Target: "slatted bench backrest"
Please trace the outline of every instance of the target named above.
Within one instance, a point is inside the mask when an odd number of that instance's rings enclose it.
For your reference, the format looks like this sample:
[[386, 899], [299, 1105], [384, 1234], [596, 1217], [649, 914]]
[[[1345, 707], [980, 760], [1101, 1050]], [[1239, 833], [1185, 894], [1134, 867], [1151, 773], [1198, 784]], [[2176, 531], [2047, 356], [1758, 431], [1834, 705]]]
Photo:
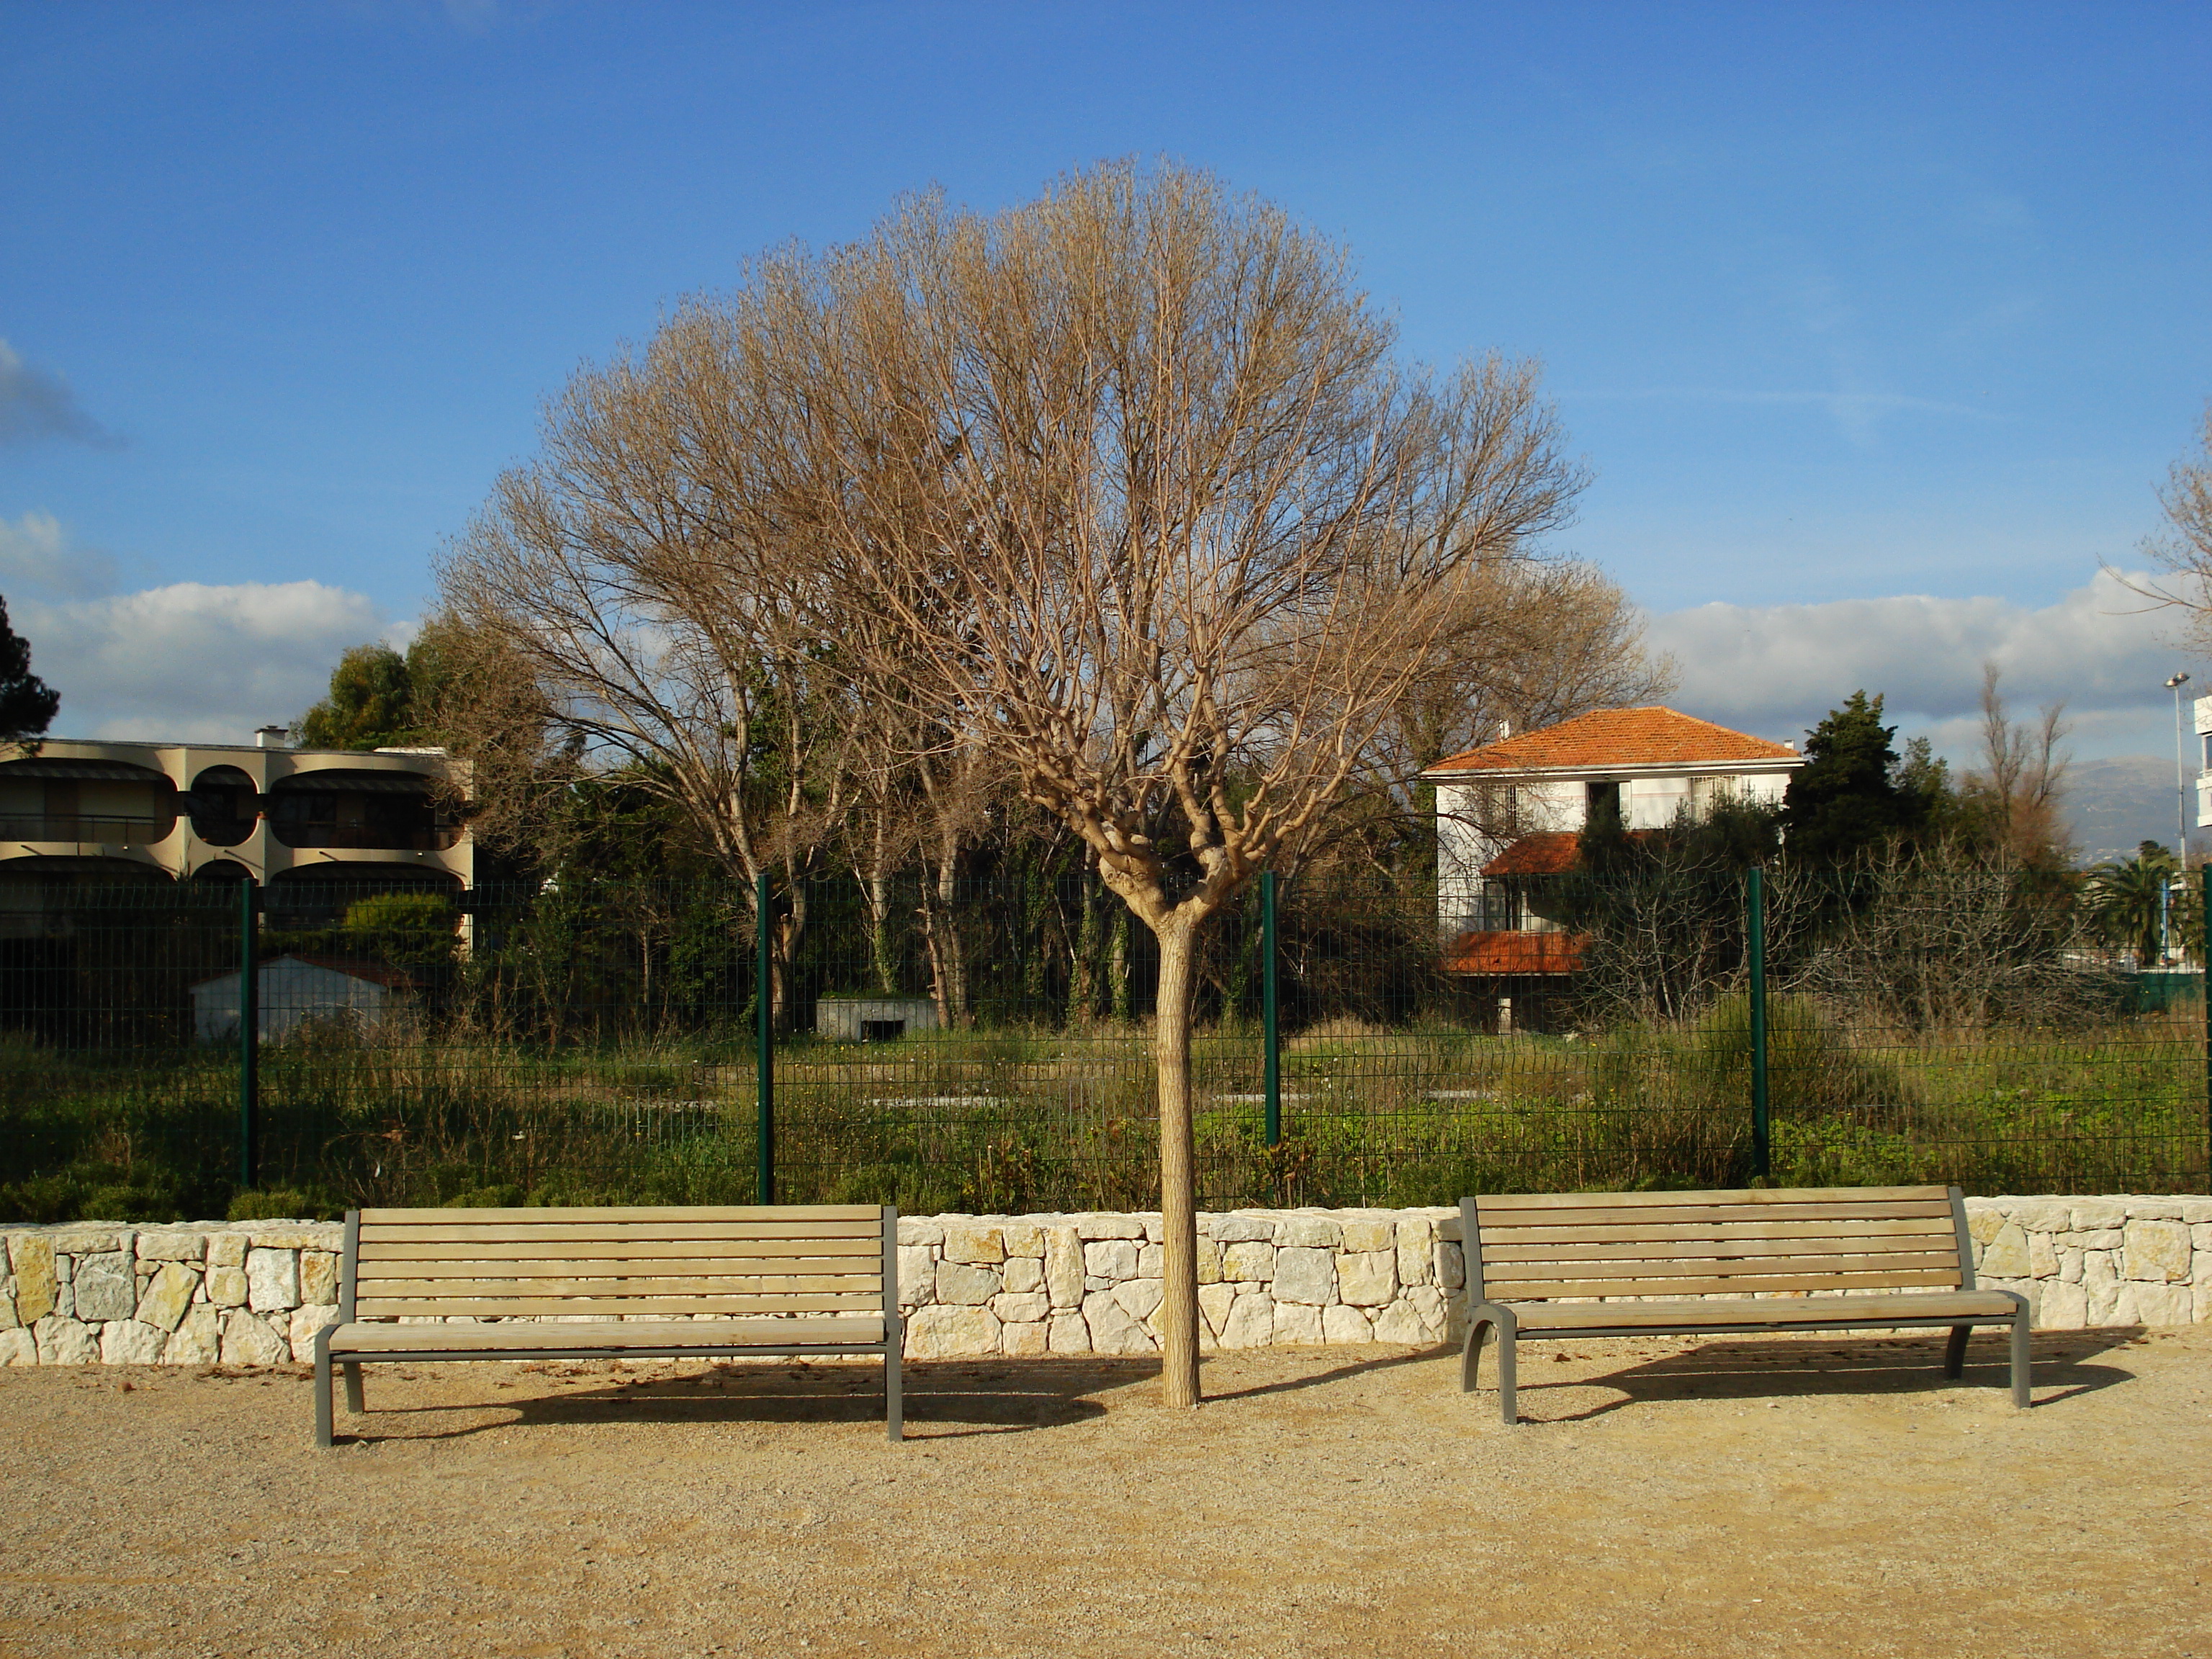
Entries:
[[1956, 1289], [1972, 1285], [1962, 1204], [1952, 1188], [1911, 1188], [1483, 1196], [1475, 1200], [1480, 1240], [1469, 1250], [1469, 1275], [1480, 1300], [1503, 1302], [1843, 1290]]
[[362, 1210], [349, 1244], [351, 1317], [360, 1321], [404, 1316], [596, 1317], [881, 1313], [884, 1310], [887, 1212], [875, 1206], [793, 1206], [765, 1207], [433, 1209]]

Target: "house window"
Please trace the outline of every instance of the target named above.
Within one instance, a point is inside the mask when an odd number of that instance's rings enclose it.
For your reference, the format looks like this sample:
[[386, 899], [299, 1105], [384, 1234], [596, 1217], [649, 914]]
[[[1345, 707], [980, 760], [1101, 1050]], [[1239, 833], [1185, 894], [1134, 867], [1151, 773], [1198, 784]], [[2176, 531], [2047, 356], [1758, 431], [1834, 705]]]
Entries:
[[1617, 824], [1621, 821], [1621, 787], [1618, 781], [1595, 781], [1586, 784], [1586, 820], [1594, 825], [1607, 823]]

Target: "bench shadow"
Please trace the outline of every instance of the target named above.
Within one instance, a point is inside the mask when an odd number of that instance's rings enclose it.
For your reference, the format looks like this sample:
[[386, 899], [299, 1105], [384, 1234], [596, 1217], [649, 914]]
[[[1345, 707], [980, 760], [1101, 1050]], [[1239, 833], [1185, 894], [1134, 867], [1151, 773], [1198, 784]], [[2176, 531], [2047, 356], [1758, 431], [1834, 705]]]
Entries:
[[[881, 1372], [874, 1368], [785, 1364], [721, 1364], [676, 1374], [581, 1374], [539, 1364], [503, 1389], [504, 1378], [483, 1376], [480, 1392], [459, 1379], [489, 1369], [476, 1363], [456, 1367], [455, 1399], [380, 1405], [380, 1382], [388, 1398], [395, 1383], [420, 1380], [419, 1373], [379, 1377], [376, 1366], [367, 1368], [367, 1414], [341, 1413], [341, 1439], [368, 1440], [402, 1437], [377, 1432], [378, 1422], [410, 1421], [406, 1439], [460, 1439], [520, 1426], [605, 1424], [882, 1424]], [[1103, 1418], [1109, 1407], [1097, 1396], [1158, 1376], [1157, 1360], [1024, 1358], [1017, 1362], [908, 1362], [903, 1370], [903, 1417], [908, 1438], [951, 1438], [1063, 1427]], [[431, 1426], [425, 1419], [497, 1410], [496, 1420]]]
[[[2002, 1333], [1970, 1340], [1962, 1378], [1943, 1376], [1944, 1334], [1928, 1337], [1821, 1336], [1819, 1340], [1718, 1339], [1615, 1370], [1551, 1382], [1542, 1375], [1544, 1337], [1522, 1340], [1517, 1390], [1524, 1401], [1554, 1389], [1604, 1387], [1619, 1390], [1621, 1396], [1586, 1409], [1540, 1419], [1550, 1422], [1589, 1421], [1633, 1406], [1688, 1399], [1765, 1401], [1853, 1395], [1923, 1395], [1966, 1390], [2002, 1392], [2009, 1380], [2008, 1338]], [[2037, 1333], [2032, 1340], [2031, 1376], [2037, 1407], [2135, 1380], [2126, 1369], [2094, 1363], [2099, 1356], [2128, 1345], [2143, 1334], [2140, 1327]], [[1480, 1392], [1489, 1393], [1496, 1382], [1495, 1352], [1485, 1352]]]

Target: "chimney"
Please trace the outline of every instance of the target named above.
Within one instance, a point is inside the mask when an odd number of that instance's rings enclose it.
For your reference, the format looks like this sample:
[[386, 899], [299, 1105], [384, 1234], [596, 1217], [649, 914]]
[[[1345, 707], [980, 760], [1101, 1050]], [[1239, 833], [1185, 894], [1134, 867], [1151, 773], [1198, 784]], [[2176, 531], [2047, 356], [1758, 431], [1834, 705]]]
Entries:
[[258, 727], [254, 733], [255, 747], [264, 750], [289, 748], [289, 727], [278, 724]]

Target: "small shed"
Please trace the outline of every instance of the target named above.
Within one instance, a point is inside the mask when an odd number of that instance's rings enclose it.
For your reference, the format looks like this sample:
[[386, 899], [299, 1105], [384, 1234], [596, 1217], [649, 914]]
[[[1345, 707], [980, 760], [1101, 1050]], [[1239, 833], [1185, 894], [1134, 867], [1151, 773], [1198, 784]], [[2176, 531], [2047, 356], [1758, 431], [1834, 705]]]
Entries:
[[[384, 1024], [402, 1001], [407, 979], [397, 970], [380, 966], [288, 954], [259, 965], [257, 975], [259, 1035], [263, 1042], [283, 1042], [307, 1023], [343, 1022], [362, 1030]], [[196, 1036], [204, 1042], [234, 1040], [240, 1029], [240, 975], [234, 972], [192, 986]]]
[[816, 1000], [815, 1036], [830, 1040], [867, 1042], [896, 1039], [915, 1032], [937, 1030], [939, 1027], [938, 1010], [933, 999], [890, 994], [868, 995], [825, 996]]

